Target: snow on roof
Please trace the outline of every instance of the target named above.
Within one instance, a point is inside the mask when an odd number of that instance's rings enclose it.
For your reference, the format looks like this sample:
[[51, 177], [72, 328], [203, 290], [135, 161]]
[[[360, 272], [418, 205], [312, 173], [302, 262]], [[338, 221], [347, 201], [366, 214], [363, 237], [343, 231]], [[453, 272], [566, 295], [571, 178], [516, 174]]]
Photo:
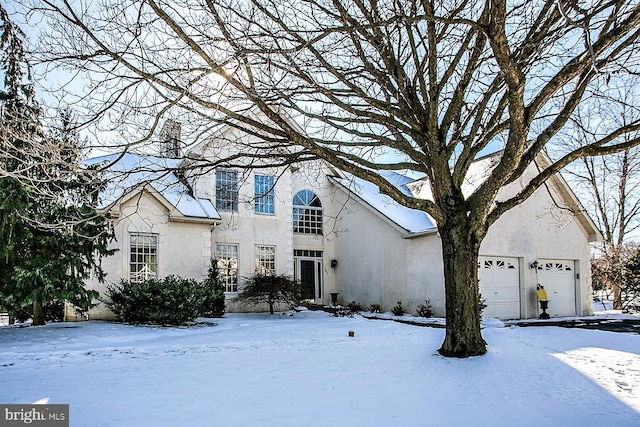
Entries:
[[467, 197], [473, 193], [490, 175], [499, 162], [501, 157], [497, 155], [501, 152], [497, 152], [480, 158], [474, 161], [469, 168], [462, 184], [461, 189], [465, 197]]
[[[334, 181], [341, 185], [350, 192], [356, 195], [362, 200], [380, 213], [399, 226], [411, 233], [418, 233], [433, 230], [436, 228], [434, 220], [426, 213], [422, 211], [408, 208], [399, 204], [388, 196], [380, 193], [379, 187], [369, 182], [346, 173], [344, 177], [333, 177]], [[379, 173], [388, 181], [395, 186], [406, 195], [412, 195], [406, 185], [413, 180], [396, 172], [384, 171]]]
[[[435, 220], [425, 212], [405, 207], [392, 200], [389, 196], [381, 194], [378, 186], [349, 174], [344, 174], [345, 178], [335, 177], [335, 181], [359, 197], [365, 202], [399, 226], [411, 233], [419, 233], [436, 229]], [[379, 171], [380, 175], [406, 195], [422, 199], [433, 200], [432, 192], [427, 178], [413, 179], [393, 171]], [[501, 158], [494, 153], [478, 159], [471, 164], [462, 186], [462, 191], [465, 196], [469, 195], [488, 178]]]
[[149, 187], [157, 192], [176, 208], [184, 217], [215, 219], [222, 219], [211, 202], [207, 199], [197, 198], [192, 195], [189, 189], [178, 177], [174, 172], [180, 164], [180, 159], [165, 158], [128, 153], [124, 154], [111, 154], [89, 159], [85, 163], [90, 166], [106, 167], [107, 186], [100, 194], [99, 208], [106, 209], [126, 194], [141, 186]]

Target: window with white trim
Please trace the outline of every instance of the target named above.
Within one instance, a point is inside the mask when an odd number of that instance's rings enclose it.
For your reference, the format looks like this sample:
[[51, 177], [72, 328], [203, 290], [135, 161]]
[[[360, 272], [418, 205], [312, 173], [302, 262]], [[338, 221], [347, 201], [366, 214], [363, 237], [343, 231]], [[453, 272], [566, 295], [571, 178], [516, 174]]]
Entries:
[[238, 244], [216, 243], [215, 250], [215, 258], [217, 261], [217, 265], [220, 279], [225, 287], [225, 292], [238, 292]]
[[145, 280], [157, 278], [158, 254], [158, 239], [157, 235], [147, 234], [130, 234], [130, 249], [129, 278], [130, 282], [137, 283], [144, 282]]
[[271, 275], [275, 275], [275, 254], [276, 246], [268, 246], [256, 245], [255, 250], [255, 274]]
[[255, 213], [262, 214], [274, 214], [274, 177], [272, 176], [260, 175], [256, 174], [254, 180], [254, 199], [255, 197], [254, 207]]
[[294, 233], [309, 234], [315, 234], [322, 235], [323, 229], [323, 220], [322, 205], [318, 196], [310, 190], [303, 190], [295, 194], [293, 201], [293, 229]]
[[238, 175], [236, 171], [228, 170], [216, 170], [216, 209], [223, 211], [229, 211], [238, 212]]

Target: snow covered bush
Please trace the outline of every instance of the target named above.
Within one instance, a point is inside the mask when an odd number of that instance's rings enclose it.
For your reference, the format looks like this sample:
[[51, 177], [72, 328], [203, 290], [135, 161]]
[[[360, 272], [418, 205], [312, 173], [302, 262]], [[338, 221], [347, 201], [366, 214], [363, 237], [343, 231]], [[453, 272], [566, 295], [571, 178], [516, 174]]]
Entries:
[[150, 279], [143, 282], [131, 282], [123, 280], [117, 285], [113, 284], [107, 286], [107, 298], [104, 302], [119, 320], [127, 323], [138, 324], [182, 325], [193, 321], [205, 311], [204, 304], [209, 298], [209, 291], [198, 281], [171, 275], [161, 279]]

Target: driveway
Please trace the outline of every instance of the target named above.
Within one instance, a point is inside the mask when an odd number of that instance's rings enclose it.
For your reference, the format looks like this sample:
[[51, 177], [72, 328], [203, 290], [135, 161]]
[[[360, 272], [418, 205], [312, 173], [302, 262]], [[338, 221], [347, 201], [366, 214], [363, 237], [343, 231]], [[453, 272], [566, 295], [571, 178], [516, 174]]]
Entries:
[[510, 323], [516, 326], [526, 327], [535, 326], [556, 326], [568, 328], [573, 328], [594, 329], [606, 331], [640, 334], [640, 319], [619, 319], [597, 318], [581, 318], [579, 319], [552, 319], [543, 321], [539, 320], [521, 322], [521, 321]]

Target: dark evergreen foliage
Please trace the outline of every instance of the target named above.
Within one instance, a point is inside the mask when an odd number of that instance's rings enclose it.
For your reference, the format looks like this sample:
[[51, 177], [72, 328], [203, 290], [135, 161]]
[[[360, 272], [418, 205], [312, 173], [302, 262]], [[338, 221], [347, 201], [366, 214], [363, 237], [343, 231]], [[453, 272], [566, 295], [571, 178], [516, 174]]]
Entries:
[[202, 283], [204, 298], [201, 315], [211, 317], [223, 317], [226, 309], [224, 287], [219, 275], [219, 271], [217, 265], [217, 260], [211, 259], [206, 279]]
[[105, 303], [114, 314], [119, 321], [135, 324], [145, 323], [163, 325], [181, 325], [195, 320], [199, 314], [204, 298], [200, 285], [195, 280], [182, 278], [178, 276], [171, 275], [161, 279], [151, 279], [141, 282], [130, 282], [123, 279], [119, 285], [108, 285], [107, 287]]
[[636, 311], [640, 311], [640, 250], [637, 250], [634, 256], [629, 259], [625, 264], [622, 280], [622, 285], [620, 291], [621, 296], [622, 308], [627, 309], [632, 309]]
[[84, 281], [93, 273], [100, 281], [105, 277], [100, 265], [100, 258], [114, 252], [107, 247], [113, 236], [110, 224], [104, 216], [97, 215], [94, 207], [100, 186], [93, 178], [93, 174], [79, 172], [81, 146], [69, 111], [62, 111], [59, 131], [46, 133], [40, 123], [41, 110], [35, 99], [22, 40], [25, 36], [10, 20], [5, 10], [0, 5], [0, 31], [1, 65], [4, 72], [4, 85], [0, 93], [0, 125], [1, 145], [0, 168], [2, 175], [0, 182], [0, 311], [8, 311], [13, 318], [31, 314], [34, 326], [45, 322], [45, 306], [56, 307], [67, 301], [80, 311], [89, 309], [99, 294], [84, 287]]
[[391, 310], [393, 315], [398, 316], [403, 316], [406, 312], [403, 306], [402, 305], [401, 301], [397, 301], [397, 303]]
[[[206, 314], [212, 314], [211, 301], [219, 303], [220, 299], [212, 298], [211, 288], [207, 285], [209, 278], [202, 282], [174, 275], [170, 275], [162, 279], [151, 279], [141, 282], [131, 282], [123, 280], [118, 284], [107, 285], [106, 298], [104, 302], [113, 313], [119, 321], [134, 324], [183, 325], [195, 321], [197, 317]], [[224, 307], [221, 314], [218, 310], [219, 317], [224, 314]]]
[[418, 305], [417, 312], [417, 316], [421, 317], [430, 318], [433, 316], [432, 306], [429, 299], [426, 299], [424, 303], [425, 304], [422, 304]]

